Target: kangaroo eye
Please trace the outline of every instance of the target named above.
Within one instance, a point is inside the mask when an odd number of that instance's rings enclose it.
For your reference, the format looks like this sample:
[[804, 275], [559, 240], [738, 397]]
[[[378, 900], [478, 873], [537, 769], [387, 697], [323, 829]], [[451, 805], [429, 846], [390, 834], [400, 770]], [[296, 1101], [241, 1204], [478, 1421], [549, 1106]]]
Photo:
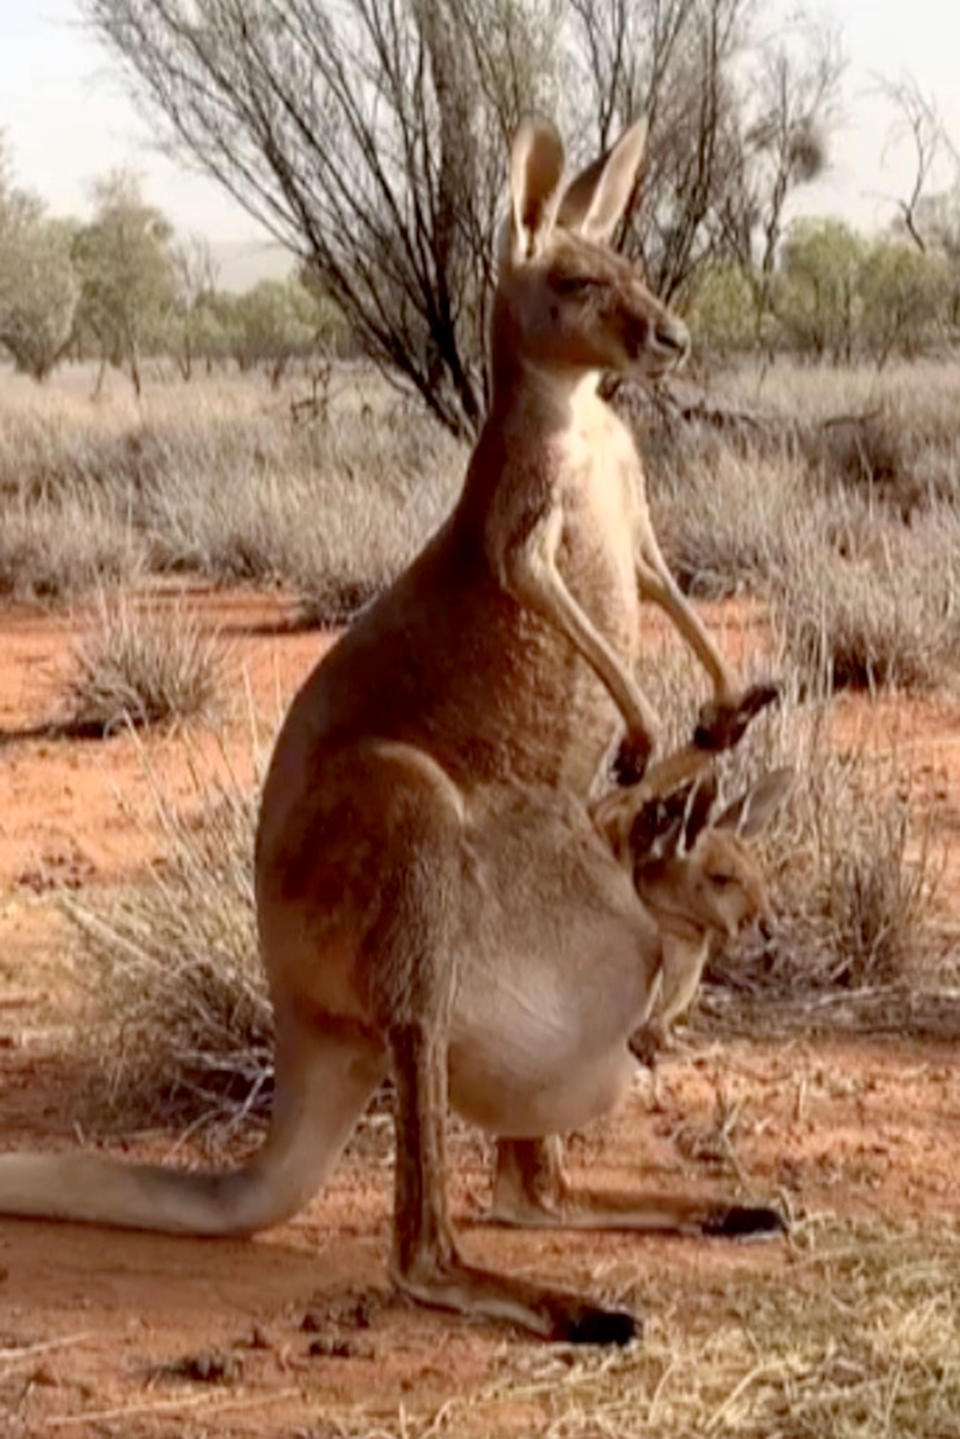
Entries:
[[733, 882], [733, 877], [729, 875], [720, 873], [712, 873], [707, 876], [708, 880], [713, 884], [719, 887], [727, 886]]

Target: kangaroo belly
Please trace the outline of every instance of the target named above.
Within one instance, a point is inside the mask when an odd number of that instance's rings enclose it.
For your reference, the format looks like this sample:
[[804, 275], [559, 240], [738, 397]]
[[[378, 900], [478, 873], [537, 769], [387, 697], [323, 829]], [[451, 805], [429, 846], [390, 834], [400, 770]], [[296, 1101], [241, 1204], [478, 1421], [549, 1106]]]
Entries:
[[478, 977], [460, 990], [449, 1051], [449, 1092], [451, 1105], [466, 1118], [493, 1133], [506, 1136], [528, 1137], [573, 1129], [606, 1112], [616, 1103], [634, 1067], [626, 1038], [646, 1018], [647, 990], [636, 954], [622, 950], [623, 967], [602, 967], [615, 984], [605, 993], [582, 994], [580, 1006], [573, 988], [561, 992], [527, 956], [515, 955], [519, 970], [511, 984]]
[[467, 906], [451, 1032], [449, 1075], [451, 1103], [470, 1120], [503, 1135], [530, 1136], [577, 1127], [614, 1104], [632, 1070], [626, 1039], [647, 1016], [661, 957], [659, 935], [637, 899], [631, 882], [593, 833], [582, 807], [552, 795], [538, 802], [529, 799], [498, 815], [493, 830], [483, 825], [482, 857], [470, 884], [474, 902]]

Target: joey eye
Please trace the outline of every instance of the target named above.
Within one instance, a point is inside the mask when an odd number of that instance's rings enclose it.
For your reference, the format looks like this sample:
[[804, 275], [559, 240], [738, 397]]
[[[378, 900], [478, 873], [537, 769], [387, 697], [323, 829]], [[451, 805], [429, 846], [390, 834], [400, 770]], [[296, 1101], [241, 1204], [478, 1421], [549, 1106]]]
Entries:
[[710, 882], [718, 887], [725, 887], [733, 882], [733, 877], [727, 874], [717, 873], [711, 873], [706, 876]]
[[591, 277], [572, 275], [556, 275], [551, 278], [551, 287], [558, 293], [562, 295], [569, 295], [584, 294], [589, 290], [596, 287], [598, 282]]

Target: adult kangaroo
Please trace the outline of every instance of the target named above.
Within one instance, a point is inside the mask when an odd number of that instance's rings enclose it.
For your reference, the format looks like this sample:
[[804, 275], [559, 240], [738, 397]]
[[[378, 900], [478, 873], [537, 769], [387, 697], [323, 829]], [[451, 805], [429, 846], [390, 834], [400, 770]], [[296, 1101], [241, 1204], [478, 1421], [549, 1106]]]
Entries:
[[[644, 132], [636, 125], [599, 161], [564, 189], [562, 145], [551, 125], [525, 120], [512, 144], [511, 204], [493, 316], [493, 402], [454, 512], [413, 563], [322, 659], [296, 695], [281, 728], [264, 786], [255, 857], [259, 936], [277, 1018], [276, 1092], [270, 1129], [262, 1150], [239, 1171], [187, 1174], [81, 1156], [0, 1156], [0, 1211], [205, 1234], [245, 1233], [274, 1224], [297, 1210], [325, 1180], [374, 1088], [391, 1066], [396, 1084], [397, 1161], [392, 1272], [400, 1288], [425, 1303], [511, 1320], [551, 1338], [621, 1341], [634, 1331], [635, 1320], [564, 1292], [468, 1266], [459, 1256], [446, 1208], [444, 1131], [448, 1099], [510, 1142], [532, 1143], [604, 1109], [622, 1082], [629, 1034], [643, 1020], [660, 958], [660, 934], [582, 802], [621, 724], [641, 754], [653, 747], [656, 719], [633, 677], [641, 593], [665, 607], [714, 679], [714, 702], [699, 745], [727, 744], [756, 697], [737, 703], [725, 664], [670, 580], [649, 524], [639, 459], [629, 433], [596, 394], [599, 371], [655, 372], [674, 365], [687, 353], [687, 332], [647, 290], [633, 268], [606, 246], [634, 187]], [[680, 756], [680, 771], [703, 762], [696, 744]]]

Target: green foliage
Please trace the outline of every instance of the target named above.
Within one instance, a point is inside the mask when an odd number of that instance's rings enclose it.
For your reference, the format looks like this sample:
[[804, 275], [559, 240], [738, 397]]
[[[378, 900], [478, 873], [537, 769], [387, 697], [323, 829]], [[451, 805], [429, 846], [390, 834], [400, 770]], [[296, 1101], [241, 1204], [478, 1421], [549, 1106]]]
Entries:
[[835, 218], [805, 218], [794, 223], [783, 245], [770, 298], [777, 325], [776, 348], [839, 363], [865, 356], [882, 366], [895, 354], [910, 359], [930, 350], [946, 335], [960, 306], [960, 276], [952, 273], [950, 258], [943, 249], [931, 246], [926, 252], [896, 236], [869, 241]]
[[864, 242], [842, 221], [827, 218], [802, 220], [794, 223], [783, 247], [775, 296], [776, 315], [791, 347], [819, 358], [831, 357], [836, 361], [852, 359], [856, 343], [861, 301], [858, 291], [864, 254]]
[[283, 280], [264, 280], [240, 296], [221, 294], [216, 297], [216, 314], [227, 335], [230, 351], [243, 372], [260, 365], [268, 368], [274, 384], [278, 384], [291, 359], [308, 357], [317, 350], [324, 327], [324, 314], [319, 299], [297, 279]]
[[716, 262], [703, 268], [698, 277], [693, 293], [688, 317], [695, 346], [699, 350], [722, 356], [749, 351], [754, 347], [757, 337], [756, 302], [749, 276], [740, 265], [729, 263]]
[[0, 146], [0, 344], [12, 355], [16, 368], [41, 381], [55, 365], [72, 334], [79, 289], [71, 260], [72, 227], [67, 222], [46, 218], [40, 200], [12, 186], [3, 151]]
[[128, 364], [137, 394], [141, 389], [140, 359], [145, 349], [161, 329], [166, 312], [173, 307], [177, 295], [171, 227], [161, 213], [143, 201], [136, 178], [119, 171], [96, 183], [95, 193], [96, 208], [94, 221], [77, 232], [73, 256], [82, 282], [78, 324], [94, 340], [102, 358], [117, 366]]
[[863, 304], [863, 335], [865, 348], [882, 365], [895, 351], [910, 359], [922, 352], [941, 331], [942, 300], [947, 291], [946, 265], [942, 257], [922, 253], [916, 248], [899, 242], [881, 241], [872, 245], [862, 268], [860, 282]]
[[25, 209], [19, 215], [0, 222], [0, 341], [12, 355], [16, 367], [41, 382], [57, 364], [72, 336], [80, 288], [71, 258], [73, 228], [70, 222], [45, 217], [42, 212]]

